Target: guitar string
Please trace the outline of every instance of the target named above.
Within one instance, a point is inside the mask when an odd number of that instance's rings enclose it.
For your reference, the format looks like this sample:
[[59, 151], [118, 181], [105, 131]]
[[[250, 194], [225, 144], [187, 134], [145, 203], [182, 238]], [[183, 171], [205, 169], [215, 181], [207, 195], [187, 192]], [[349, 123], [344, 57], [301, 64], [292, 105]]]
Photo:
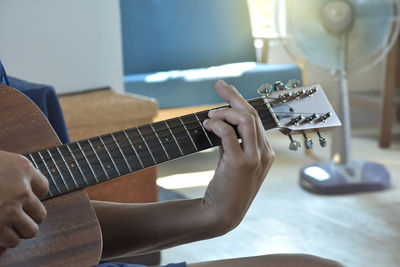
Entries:
[[[197, 122], [191, 122], [185, 125], [189, 126], [196, 125], [195, 128], [191, 128], [193, 129], [198, 128], [198, 125], [203, 126]], [[168, 134], [163, 136], [169, 136], [170, 134], [168, 129], [166, 130], [157, 131], [159, 132], [157, 133], [168, 132]], [[285, 114], [292, 115], [296, 113], [286, 113], [280, 112], [275, 114], [279, 115], [278, 116], [282, 114]], [[64, 165], [68, 164], [67, 162], [60, 157], [59, 159], [63, 164]], [[252, 106], [256, 108], [262, 106], [265, 108], [265, 104], [263, 102], [263, 104]], [[114, 152], [118, 150], [115, 148], [115, 144], [114, 142], [111, 151]], [[70, 161], [74, 157], [71, 155], [66, 155], [67, 158], [68, 156]], [[121, 148], [125, 148], [130, 146], [127, 143], [126, 145], [122, 145]], [[93, 156], [95, 152], [90, 152], [89, 154], [88, 152], [88, 156]], [[170, 128], [171, 130], [175, 128], [182, 128], [182, 126], [178, 126]], [[157, 138], [153, 138], [149, 140], [146, 141], [149, 142], [153, 141]], [[152, 148], [157, 146], [158, 148], [159, 144], [151, 146]], [[138, 144], [134, 139], [133, 141], [134, 144]], [[44, 160], [42, 161], [37, 161], [36, 163], [44, 162]], [[77, 157], [79, 158], [73, 159], [74, 160], [78, 160], [81, 158]], [[187, 137], [182, 137], [181, 140], [182, 139], [185, 138], [187, 139]], [[124, 155], [121, 154], [122, 155], [117, 157], [119, 158]], [[181, 138], [177, 138], [177, 141], [180, 140], [180, 139]], [[204, 112], [209, 112], [207, 111], [201, 111]], [[179, 131], [182, 132], [187, 132], [185, 131]], [[112, 142], [107, 142], [108, 144]], [[178, 147], [179, 146], [178, 142], [177, 143]], [[272, 121], [270, 117], [269, 120], [271, 120]], [[177, 133], [173, 134], [176, 135]], [[159, 134], [162, 136], [164, 135]], [[197, 112], [200, 113], [202, 112]], [[189, 114], [192, 115], [194, 114]], [[97, 137], [92, 137], [95, 138]], [[121, 153], [116, 153], [119, 154]], [[61, 168], [64, 169], [66, 168]]]
[[[288, 112], [284, 112], [278, 111], [280, 112], [273, 112], [278, 116], [293, 116], [299, 114], [305, 115], [308, 114], [315, 114], [313, 113]], [[194, 121], [195, 122], [189, 122], [184, 124], [189, 128], [189, 130], [197, 129], [199, 125], [203, 129], [203, 125], [197, 121], [198, 122]], [[270, 117], [266, 120], [264, 120], [264, 123], [272, 122], [269, 126], [275, 126], [275, 122], [272, 119], [271, 112], [269, 112]], [[262, 104], [252, 106], [256, 109], [261, 106], [265, 109], [261, 111], [267, 112], [266, 107], [266, 106], [264, 102], [260, 103]], [[168, 125], [166, 126], [170, 129], [158, 131], [154, 134], [158, 134], [172, 130], [174, 127], [171, 129]], [[146, 140], [147, 142], [151, 142], [157, 139], [153, 136], [151, 136], [151, 138]], [[60, 160], [66, 167], [68, 163], [69, 162], [67, 162], [61, 158], [59, 158], [59, 162]], [[114, 151], [118, 150], [115, 147], [116, 143], [113, 143], [112, 149], [110, 150]], [[95, 151], [88, 153], [88, 156], [92, 156], [97, 152]], [[187, 132], [188, 136], [192, 134], [188, 131], [179, 131], [178, 129], [178, 132]], [[151, 148], [161, 146], [157, 143], [156, 145], [152, 145]], [[175, 128], [181, 129], [183, 127], [181, 126], [176, 126]], [[122, 152], [121, 155], [118, 155], [117, 158], [122, 158], [120, 157], [124, 155]], [[190, 114], [190, 115], [201, 114], [202, 112], [197, 112], [199, 113]], [[70, 159], [74, 156], [72, 155], [67, 155]], [[176, 144], [179, 146], [178, 142], [179, 138], [176, 140]], [[128, 144], [122, 146], [123, 148], [129, 146]], [[98, 165], [101, 164], [100, 161], [99, 163], [95, 163], [94, 165]], [[119, 166], [115, 166], [116, 172], [118, 167]], [[196, 127], [192, 128], [189, 126], [192, 126], [195, 125], [195, 126]], [[104, 149], [107, 149], [106, 145], [104, 145]], [[137, 129], [140, 127], [135, 127], [137, 128], [130, 128], [133, 129]], [[133, 143], [136, 144], [135, 140], [133, 140]], [[177, 135], [176, 131], [173, 135]], [[105, 160], [103, 156], [101, 160]], [[203, 114], [204, 113], [209, 111], [203, 111]], [[149, 154], [150, 153], [152, 153], [150, 148]], [[186, 138], [187, 140], [187, 137], [184, 137], [181, 139]], [[256, 101], [260, 100], [261, 99], [257, 99]], [[163, 122], [166, 124], [166, 121]], [[169, 136], [169, 132], [167, 135]], [[108, 142], [106, 143], [110, 143], [112, 142]]]
[[[195, 121], [196, 122], [185, 123], [189, 130], [197, 129], [199, 125], [203, 127], [202, 125]], [[171, 135], [169, 130], [167, 129], [163, 130], [157, 131], [160, 137], [164, 137], [169, 136]], [[146, 140], [146, 142], [151, 143], [152, 143], [158, 139], [153, 136], [152, 137], [152, 138]], [[293, 115], [297, 113], [286, 113], [280, 112], [275, 114], [277, 114], [277, 116], [281, 116], [282, 114], [289, 115]], [[143, 143], [136, 140], [131, 140], [132, 143], [137, 146], [141, 144]], [[177, 141], [182, 141], [183, 139], [187, 139], [187, 137], [178, 137], [174, 136]], [[186, 133], [189, 131], [183, 130], [181, 131], [175, 131], [174, 135], [176, 135], [180, 133]], [[177, 129], [182, 129], [182, 126], [177, 126], [175, 127], [170, 127], [168, 128], [172, 130]], [[150, 144], [150, 148], [158, 147], [159, 146], [158, 141], [156, 145], [154, 145]], [[125, 144], [120, 147], [122, 148], [126, 148], [131, 146], [129, 144]], [[99, 137], [93, 137], [89, 139], [94, 139]], [[43, 162], [41, 161], [37, 161], [37, 163]], [[304, 115], [306, 113], [300, 113]], [[272, 127], [275, 124], [271, 124]], [[83, 159], [78, 157], [77, 159]], [[312, 113], [307, 113], [310, 114], [314, 114]], [[133, 129], [137, 129], [135, 128], [130, 128]], [[272, 122], [271, 117], [270, 120]], [[166, 121], [162, 121], [160, 122], [164, 122]], [[190, 126], [195, 126], [193, 127]], [[162, 133], [167, 133], [165, 134]], [[82, 141], [77, 141], [80, 142]]]
[[[182, 126], [177, 126], [175, 127], [170, 127], [166, 129], [157, 131], [159, 135], [159, 137], [167, 137], [171, 135], [169, 129], [173, 130], [176, 129], [182, 129]], [[191, 123], [186, 123], [186, 125], [189, 130], [193, 130], [199, 128], [199, 126], [203, 127], [202, 125], [197, 122], [189, 122]], [[154, 145], [153, 142], [159, 139], [153, 136], [152, 137], [146, 140], [146, 142], [150, 143], [150, 148], [158, 147], [159, 145], [159, 141], [155, 142], [158, 144]], [[176, 135], [180, 133], [186, 133], [190, 134], [191, 133], [185, 130], [181, 130], [183, 131], [175, 131], [174, 135], [177, 142], [178, 143], [184, 139], [187, 139], [187, 137], [177, 137]], [[137, 146], [143, 144], [137, 140], [131, 140], [132, 143]], [[130, 146], [129, 144], [125, 144], [120, 147], [122, 148], [126, 148]], [[286, 114], [293, 115], [293, 113], [277, 113], [278, 116], [282, 114]], [[100, 137], [93, 137], [89, 139], [93, 139], [98, 138]], [[268, 121], [272, 122], [271, 117]], [[272, 127], [275, 124], [271, 124]], [[108, 145], [111, 142], [107, 142]], [[78, 157], [77, 159], [82, 159]], [[38, 163], [42, 161], [37, 161]], [[195, 126], [193, 127], [190, 126]], [[132, 128], [135, 129], [137, 128]], [[77, 141], [80, 142], [82, 141]]]
[[[169, 127], [166, 122], [169, 120], [164, 120], [159, 122], [164, 122], [167, 126], [169, 128], [160, 131], [156, 131], [160, 134], [161, 137], [168, 136], [170, 135], [170, 130], [174, 130], [178, 129], [180, 130], [174, 131], [174, 135], [182, 133], [186, 133], [190, 134], [190, 132], [180, 129], [183, 129], [181, 122], [180, 125], [173, 127]], [[200, 126], [204, 128], [197, 120], [193, 120], [193, 122], [184, 123], [189, 130], [191, 130], [199, 128], [198, 126]], [[139, 128], [143, 126], [138, 126], [140, 127], [136, 127], [123, 130], [125, 131], [134, 130]], [[141, 142], [137, 142], [136, 140], [131, 140], [134, 145], [138, 145], [142, 143]], [[154, 137], [146, 140], [150, 142], [155, 140], [158, 139]], [[86, 140], [98, 138], [100, 136], [97, 136], [86, 139]], [[187, 137], [183, 137], [179, 138], [178, 136], [177, 140], [181, 140]], [[122, 132], [120, 131], [116, 131], [118, 132], [114, 132], [111, 134], [116, 134]], [[203, 112], [209, 112], [207, 111], [196, 112], [199, 114]], [[256, 107], [265, 106], [265, 104], [263, 105], [259, 105]], [[188, 116], [193, 115], [195, 114], [193, 112], [193, 114], [189, 114]], [[154, 123], [152, 124], [154, 125], [158, 123], [158, 122]], [[81, 140], [77, 142], [85, 141], [85, 140]], [[270, 119], [272, 122], [272, 117]], [[185, 114], [184, 116], [181, 117], [185, 117]], [[176, 119], [178, 118], [173, 118]], [[162, 133], [167, 133], [165, 134]]]
[[[100, 166], [100, 161], [91, 162], [89, 166], [89, 164], [81, 164], [83, 157], [78, 155], [81, 155], [82, 151], [78, 154], [73, 149], [72, 153], [74, 153], [76, 158], [71, 154], [64, 155], [65, 160], [60, 157], [55, 157], [54, 159], [60, 170], [60, 173], [63, 173], [67, 171], [68, 167], [65, 167], [71, 162], [76, 165], [76, 167], [81, 168], [86, 168], [92, 166], [94, 168]], [[116, 161], [120, 161], [124, 154], [118, 154], [112, 158]], [[86, 152], [86, 157], [89, 158], [94, 157], [95, 153], [94, 151]], [[143, 169], [140, 165], [139, 167], [136, 158], [134, 163], [131, 162], [131, 166], [132, 165], [140, 168], [134, 169], [137, 170]], [[50, 159], [44, 159], [35, 161], [36, 164], [42, 164]], [[113, 146], [109, 149], [112, 154], [117, 151], [114, 143]], [[100, 157], [103, 162], [107, 160], [108, 161], [110, 157], [105, 157], [105, 154]], [[71, 178], [74, 179], [82, 179], [82, 175], [78, 175], [79, 177], [72, 175]], [[76, 189], [88, 186], [83, 184], [78, 187], [72, 186]], [[114, 168], [121, 168], [121, 164], [116, 164]], [[143, 154], [138, 156], [142, 157], [141, 158], [143, 161]], [[151, 163], [150, 166], [157, 165], [152, 163]], [[128, 144], [124, 147], [130, 147]], [[122, 148], [124, 149], [126, 156], [126, 149]], [[46, 173], [43, 174], [47, 177]], [[191, 154], [190, 152], [186, 154]], [[118, 177], [116, 176], [111, 178]], [[123, 147], [125, 146], [120, 146]], [[131, 172], [126, 172], [129, 173]]]

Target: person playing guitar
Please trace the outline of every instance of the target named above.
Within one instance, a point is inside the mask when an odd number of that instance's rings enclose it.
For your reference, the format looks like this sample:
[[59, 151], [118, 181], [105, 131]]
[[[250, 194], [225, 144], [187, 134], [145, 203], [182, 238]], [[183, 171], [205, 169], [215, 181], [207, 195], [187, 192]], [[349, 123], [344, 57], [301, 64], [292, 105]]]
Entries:
[[[215, 174], [202, 198], [186, 200], [143, 204], [127, 204], [91, 201], [100, 225], [103, 239], [103, 246], [100, 266], [136, 266], [138, 265], [106, 262], [118, 257], [156, 251], [191, 242], [220, 236], [235, 228], [242, 220], [268, 173], [274, 159], [274, 152], [269, 144], [259, 117], [254, 108], [246, 102], [232, 85], [228, 85], [223, 81], [218, 81], [215, 86], [218, 93], [232, 107], [210, 111], [207, 118], [203, 123], [204, 127], [218, 136], [222, 142], [220, 159]], [[32, 239], [39, 231], [39, 224], [46, 219], [46, 208], [39, 199], [48, 192], [49, 186], [47, 178], [36, 169], [28, 159], [20, 155], [0, 150], [0, 245], [5, 248], [11, 248], [17, 246], [21, 239]], [[309, 255], [265, 255], [263, 256], [198, 263], [180, 263], [172, 266], [206, 267], [219, 266], [342, 266], [337, 262]], [[0, 61], [0, 82], [7, 84], [7, 78]], [[237, 126], [237, 130], [243, 142], [238, 142], [238, 137], [232, 125]]]

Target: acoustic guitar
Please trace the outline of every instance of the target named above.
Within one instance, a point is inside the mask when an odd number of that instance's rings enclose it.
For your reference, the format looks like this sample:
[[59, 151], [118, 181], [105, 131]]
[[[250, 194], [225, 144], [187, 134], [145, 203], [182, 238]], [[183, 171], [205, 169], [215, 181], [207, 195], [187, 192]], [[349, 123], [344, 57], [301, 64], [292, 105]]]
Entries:
[[[62, 145], [53, 129], [39, 108], [25, 96], [11, 87], [0, 85], [0, 150], [22, 154], [31, 161], [36, 168], [48, 178], [49, 190], [42, 200], [48, 212], [45, 222], [41, 224], [39, 233], [35, 238], [21, 241], [17, 247], [5, 250], [0, 258], [0, 266], [93, 266], [99, 262], [102, 250], [102, 239], [99, 224], [93, 208], [84, 188], [96, 184], [199, 151], [220, 145], [221, 141], [217, 136], [203, 128], [202, 123], [207, 117], [208, 110], [112, 133]], [[248, 101], [257, 111], [266, 130], [277, 128], [291, 139], [291, 149], [300, 148], [300, 143], [293, 140], [291, 134], [317, 132], [320, 137], [321, 146], [325, 144], [318, 130], [339, 126], [340, 123], [320, 85], [305, 87], [296, 87], [288, 90], [276, 91], [264, 87], [259, 91], [263, 96]], [[305, 145], [310, 148], [310, 138]]]

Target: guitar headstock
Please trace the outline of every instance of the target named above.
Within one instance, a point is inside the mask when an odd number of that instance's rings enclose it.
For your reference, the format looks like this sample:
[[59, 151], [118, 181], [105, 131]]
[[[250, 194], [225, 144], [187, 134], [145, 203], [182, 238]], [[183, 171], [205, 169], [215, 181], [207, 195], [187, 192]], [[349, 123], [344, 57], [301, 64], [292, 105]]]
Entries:
[[276, 116], [277, 122], [279, 122], [279, 128], [281, 132], [289, 136], [291, 141], [290, 150], [298, 150], [302, 145], [298, 142], [293, 140], [292, 134], [302, 134], [305, 139], [305, 145], [308, 150], [312, 147], [312, 140], [307, 137], [306, 133], [317, 133], [321, 146], [326, 146], [326, 139], [321, 136], [320, 131], [330, 128], [341, 126], [341, 123], [322, 89], [320, 85], [297, 87], [298, 83], [291, 81], [289, 86], [282, 86], [282, 82], [277, 82], [273, 87], [275, 91], [271, 89], [271, 86], [265, 86], [260, 88], [262, 94], [264, 92], [264, 98], [267, 98]]

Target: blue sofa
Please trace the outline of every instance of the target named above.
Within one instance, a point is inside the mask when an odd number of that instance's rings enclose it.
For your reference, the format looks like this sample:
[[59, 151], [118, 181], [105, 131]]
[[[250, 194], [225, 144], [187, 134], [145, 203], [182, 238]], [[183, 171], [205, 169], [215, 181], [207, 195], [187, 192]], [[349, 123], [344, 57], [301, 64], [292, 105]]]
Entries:
[[215, 91], [214, 85], [217, 80], [222, 79], [236, 86], [245, 98], [257, 97], [257, 88], [264, 83], [273, 83], [277, 80], [301, 79], [301, 70], [295, 65], [276, 65], [255, 63], [256, 58], [251, 29], [247, 0], [120, 0], [123, 49], [125, 92], [157, 98], [161, 108], [222, 103]]

